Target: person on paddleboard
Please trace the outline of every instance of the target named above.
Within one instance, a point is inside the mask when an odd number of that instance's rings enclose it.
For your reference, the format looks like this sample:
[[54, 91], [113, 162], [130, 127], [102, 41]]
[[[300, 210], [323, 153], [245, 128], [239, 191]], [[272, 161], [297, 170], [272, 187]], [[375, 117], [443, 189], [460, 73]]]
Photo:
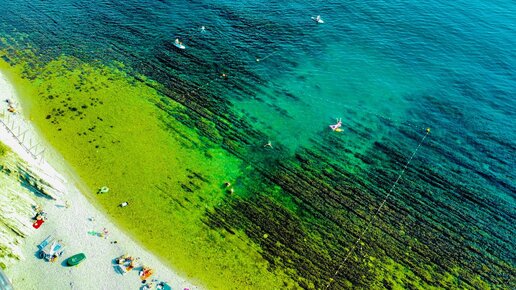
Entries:
[[316, 22], [316, 23], [320, 24], [324, 23], [324, 22], [321, 17], [320, 15], [315, 16], [317, 17], [312, 17], [310, 18]]
[[333, 131], [337, 131], [339, 132], [341, 131], [340, 126], [341, 128], [342, 124], [341, 118], [337, 118], [337, 123], [329, 126]]

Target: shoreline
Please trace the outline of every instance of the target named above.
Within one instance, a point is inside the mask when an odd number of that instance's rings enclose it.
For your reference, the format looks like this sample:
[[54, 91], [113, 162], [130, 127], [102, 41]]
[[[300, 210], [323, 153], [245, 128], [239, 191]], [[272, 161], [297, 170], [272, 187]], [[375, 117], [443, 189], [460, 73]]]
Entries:
[[[28, 130], [25, 138], [30, 138], [36, 142], [41, 143], [51, 152], [45, 152], [45, 161], [36, 160], [2, 125], [0, 129], [0, 140], [39, 173], [44, 172], [42, 177], [60, 191], [65, 192], [62, 199], [56, 201], [37, 198], [48, 215], [48, 220], [42, 227], [26, 238], [22, 248], [25, 259], [7, 268], [6, 272], [16, 289], [141, 289], [143, 286], [136, 270], [122, 276], [115, 271], [113, 260], [124, 253], [139, 258], [141, 262], [155, 270], [153, 277], [166, 282], [175, 289], [201, 289], [168, 267], [158, 258], [138, 244], [119, 228], [81, 193], [80, 188], [84, 189], [84, 184], [69, 169], [62, 159], [37, 132], [35, 128], [25, 119], [21, 113], [17, 113], [15, 118], [25, 125], [24, 129]], [[68, 257], [81, 252], [85, 253], [87, 258], [80, 266], [71, 268], [52, 264], [36, 258], [37, 245], [50, 234], [64, 240], [66, 247], [64, 255], [56, 264], [61, 264]], [[1, 102], [0, 109], [3, 111], [7, 109], [6, 99], [11, 99], [19, 108], [20, 100], [5, 74], [0, 71], [0, 92]], [[104, 228], [109, 232], [104, 238], [93, 234], [102, 232]], [[70, 205], [69, 209], [63, 206], [67, 200]], [[26, 219], [30, 223], [30, 216]]]

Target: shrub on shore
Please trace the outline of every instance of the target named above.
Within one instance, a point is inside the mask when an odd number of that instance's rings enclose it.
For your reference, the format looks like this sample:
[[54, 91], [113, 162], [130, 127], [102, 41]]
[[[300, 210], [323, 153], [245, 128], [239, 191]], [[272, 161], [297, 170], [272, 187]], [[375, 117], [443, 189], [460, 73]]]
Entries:
[[1, 142], [0, 143], [0, 157], [2, 157], [6, 155], [10, 150], [6, 145]]

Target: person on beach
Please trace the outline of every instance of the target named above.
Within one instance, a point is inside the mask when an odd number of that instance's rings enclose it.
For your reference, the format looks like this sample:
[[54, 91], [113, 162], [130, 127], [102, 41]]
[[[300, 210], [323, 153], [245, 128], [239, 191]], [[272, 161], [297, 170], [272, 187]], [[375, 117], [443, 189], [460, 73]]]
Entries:
[[37, 221], [42, 220], [46, 220], [47, 218], [47, 213], [45, 212], [41, 209], [39, 209], [34, 218]]
[[105, 228], [103, 228], [103, 230], [101, 234], [101, 237], [104, 237], [104, 239], [107, 239], [107, 237], [109, 233], [109, 231]]
[[7, 99], [6, 101], [8, 105], [8, 111], [12, 113], [15, 113], [16, 111], [15, 105], [13, 101], [11, 99]]
[[127, 254], [125, 254], [123, 255], [118, 258], [116, 258], [116, 263], [121, 265], [124, 264], [127, 258]]
[[127, 268], [126, 266], [126, 272], [128, 272], [135, 268], [136, 266], [137, 268], [137, 264], [135, 260], [131, 260], [131, 261], [128, 266]]

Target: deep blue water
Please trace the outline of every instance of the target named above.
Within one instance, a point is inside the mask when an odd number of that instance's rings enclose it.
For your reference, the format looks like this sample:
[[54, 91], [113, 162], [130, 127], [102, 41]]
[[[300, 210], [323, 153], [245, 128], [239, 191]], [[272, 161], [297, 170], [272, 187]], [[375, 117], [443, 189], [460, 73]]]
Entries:
[[[71, 54], [86, 60], [100, 59], [106, 63], [119, 61], [179, 92], [188, 90], [211, 91], [227, 102], [234, 113], [246, 117], [256, 129], [265, 133], [274, 144], [281, 144], [293, 153], [300, 149], [315, 147], [337, 117], [343, 118], [344, 128], [341, 141], [353, 151], [364, 153], [376, 142], [395, 144], [408, 157], [417, 144], [409, 134], [421, 134], [429, 126], [432, 132], [416, 159], [430, 167], [437, 174], [447, 177], [458, 187], [440, 191], [435, 198], [445, 205], [449, 199], [463, 200], [457, 188], [471, 189], [476, 195], [452, 210], [467, 212], [478, 227], [489, 233], [499, 232], [502, 238], [495, 241], [486, 238], [492, 253], [514, 266], [515, 179], [516, 118], [516, 7], [512, 1], [187, 1], [104, 1], [30, 1], [13, 0], [1, 2], [0, 32], [34, 45], [44, 57], [52, 58], [62, 53]], [[186, 51], [178, 51], [170, 44], [177, 36], [187, 45]], [[326, 21], [318, 26], [309, 18], [319, 14]], [[180, 79], [183, 83], [171, 82], [170, 75]], [[228, 73], [227, 82], [220, 78], [221, 73]], [[410, 180], [415, 184], [426, 180]]]

